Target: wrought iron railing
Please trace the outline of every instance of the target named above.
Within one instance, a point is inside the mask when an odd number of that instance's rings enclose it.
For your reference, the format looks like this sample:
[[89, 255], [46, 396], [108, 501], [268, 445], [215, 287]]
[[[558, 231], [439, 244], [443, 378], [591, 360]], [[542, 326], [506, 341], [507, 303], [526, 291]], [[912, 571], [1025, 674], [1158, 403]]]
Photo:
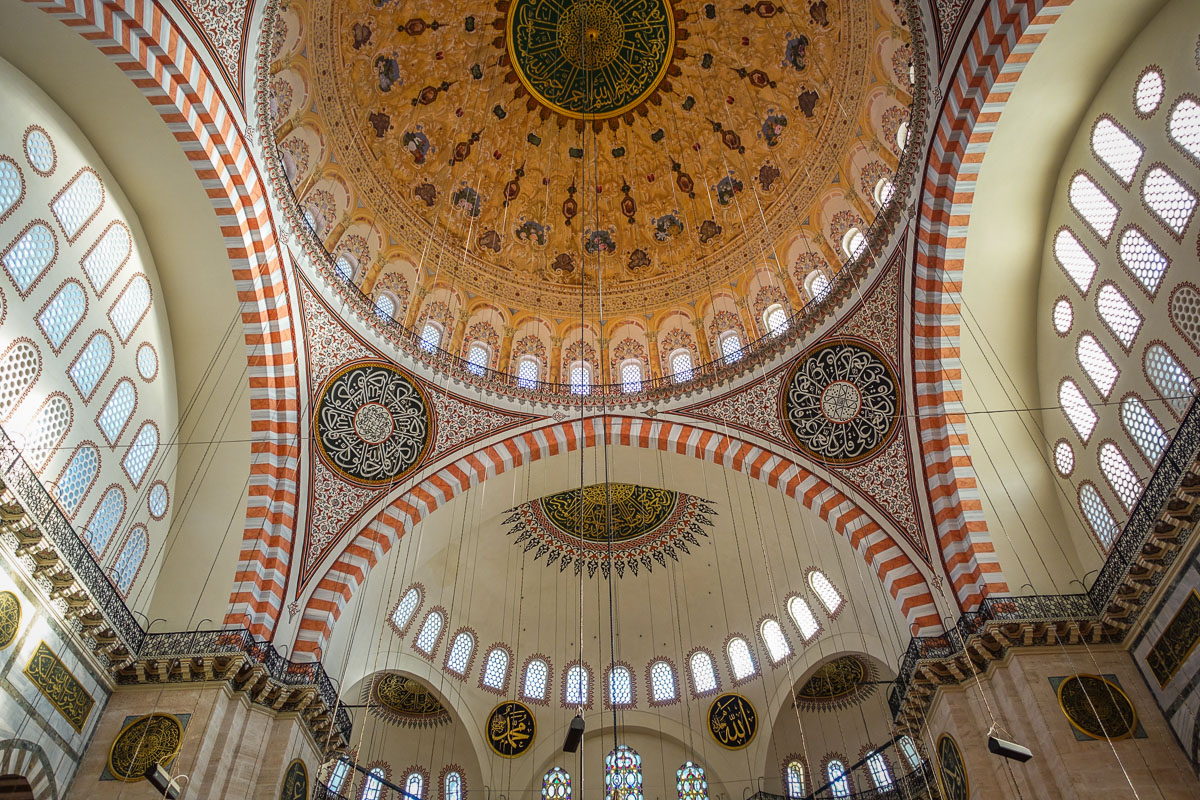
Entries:
[[[841, 797], [856, 800], [912, 800], [941, 797], [930, 761], [924, 761], [919, 769], [898, 777], [894, 777], [892, 786], [885, 789], [873, 788], [854, 791]], [[830, 786], [826, 785], [819, 790], [802, 796], [802, 800], [820, 800], [837, 797]], [[786, 795], [760, 791], [749, 796], [748, 800], [797, 800]]]
[[116, 587], [94, 557], [90, 548], [65, 517], [58, 504], [23, 458], [20, 447], [0, 427], [0, 471], [4, 482], [42, 534], [50, 540], [61, 559], [87, 593], [132, 659], [242, 654], [253, 664], [263, 666], [271, 679], [288, 686], [314, 686], [325, 705], [335, 714], [334, 729], [348, 742], [353, 723], [346, 709], [339, 702], [337, 690], [319, 662], [296, 663], [279, 654], [271, 644], [257, 639], [244, 629], [192, 631], [148, 634], [141, 626]]
[[937, 636], [913, 637], [899, 666], [899, 673], [888, 697], [893, 716], [899, 713], [918, 663], [923, 660], [949, 658], [964, 650], [966, 639], [983, 629], [986, 622], [1046, 622], [1097, 619], [1109, 605], [1132, 565], [1142, 551], [1159, 517], [1200, 452], [1200, 402], [1193, 400], [1178, 429], [1142, 493], [1091, 586], [1085, 593], [1057, 595], [1001, 596], [984, 598], [978, 609], [960, 616], [954, 627]]

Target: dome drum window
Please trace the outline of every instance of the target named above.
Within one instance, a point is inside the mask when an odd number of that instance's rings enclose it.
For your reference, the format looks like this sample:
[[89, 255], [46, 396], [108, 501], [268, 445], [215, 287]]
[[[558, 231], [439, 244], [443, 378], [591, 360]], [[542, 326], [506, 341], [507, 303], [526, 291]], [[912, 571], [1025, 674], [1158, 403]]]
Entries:
[[447, 654], [445, 665], [447, 671], [461, 678], [465, 676], [470, 667], [475, 647], [475, 636], [470, 631], [463, 629], [453, 637], [451, 646]]
[[1109, 241], [1119, 210], [1114, 200], [1084, 172], [1079, 172], [1072, 178], [1068, 194], [1070, 206], [1091, 231], [1105, 244]]
[[1065, 227], [1059, 230], [1055, 237], [1053, 249], [1055, 260], [1082, 294], [1087, 294], [1097, 270], [1096, 262], [1071, 231]]
[[1136, 279], [1140, 287], [1153, 299], [1156, 295], [1162, 279], [1170, 264], [1167, 258], [1146, 235], [1143, 231], [1135, 226], [1129, 226], [1123, 230], [1119, 243], [1118, 252], [1120, 261], [1125, 270]]
[[569, 709], [590, 709], [592, 701], [590, 692], [591, 678], [590, 668], [577, 662], [568, 666], [564, 673], [563, 688], [563, 707]]
[[1093, 127], [1091, 138], [1092, 151], [1096, 157], [1124, 187], [1130, 186], [1144, 153], [1144, 147], [1131, 136], [1111, 117], [1106, 115], [1100, 118]]
[[527, 355], [522, 357], [518, 360], [517, 371], [517, 384], [520, 388], [527, 389], [535, 389], [540, 379], [540, 363], [535, 356]]
[[628, 666], [623, 664], [617, 664], [609, 671], [606, 699], [606, 708], [633, 708], [635, 692], [632, 672]]
[[390, 623], [397, 634], [403, 636], [407, 631], [409, 625], [412, 621], [422, 601], [422, 590], [414, 586], [408, 589], [398, 602], [390, 617]]
[[726, 649], [730, 670], [734, 678], [734, 685], [747, 681], [759, 673], [754, 657], [746, 640], [738, 636], [734, 636], [728, 642]]
[[81, 232], [98, 214], [105, 199], [105, 192], [99, 177], [94, 170], [85, 167], [79, 171], [51, 202], [51, 209], [69, 243], [73, 243], [77, 239]]
[[1164, 80], [1161, 72], [1155, 67], [1147, 67], [1139, 77], [1135, 87], [1134, 96], [1134, 104], [1137, 115], [1141, 118], [1148, 118], [1156, 112], [1162, 101], [1165, 89]]
[[509, 673], [509, 667], [512, 660], [511, 654], [507, 648], [501, 645], [494, 645], [488, 652], [485, 657], [478, 688], [498, 694], [504, 694], [507, 689]]
[[427, 615], [414, 641], [414, 646], [417, 651], [427, 657], [431, 657], [436, 649], [445, 625], [445, 615], [440, 609], [433, 609]]
[[670, 662], [664, 659], [660, 659], [651, 663], [648, 669], [648, 682], [650, 689], [650, 706], [658, 706], [672, 704], [679, 701], [678, 684], [674, 667]]
[[1171, 112], [1168, 125], [1169, 136], [1172, 143], [1196, 165], [1200, 167], [1200, 103], [1195, 96], [1187, 95], [1177, 101]]
[[1182, 238], [1192, 218], [1198, 201], [1195, 193], [1162, 164], [1154, 164], [1146, 173], [1142, 182], [1142, 198], [1146, 205], [1163, 226], [1177, 239]]
[[550, 670], [549, 663], [545, 658], [536, 657], [531, 659], [525, 667], [521, 695], [523, 700], [541, 704], [547, 703], [549, 696], [549, 683]]
[[711, 654], [703, 650], [697, 650], [690, 655], [688, 661], [693, 695], [698, 698], [716, 693], [720, 688], [719, 681]]
[[432, 321], [428, 321], [423, 326], [420, 338], [420, 345], [421, 349], [427, 352], [432, 352], [440, 348], [443, 332], [441, 326]]
[[808, 572], [808, 581], [810, 586], [825, 607], [831, 618], [836, 618], [844, 603], [844, 598], [838, 590], [824, 573], [817, 569], [813, 569]]
[[773, 336], [778, 336], [784, 333], [788, 327], [788, 316], [782, 305], [778, 304], [773, 304], [764, 311], [763, 318], [764, 324], [768, 333]]

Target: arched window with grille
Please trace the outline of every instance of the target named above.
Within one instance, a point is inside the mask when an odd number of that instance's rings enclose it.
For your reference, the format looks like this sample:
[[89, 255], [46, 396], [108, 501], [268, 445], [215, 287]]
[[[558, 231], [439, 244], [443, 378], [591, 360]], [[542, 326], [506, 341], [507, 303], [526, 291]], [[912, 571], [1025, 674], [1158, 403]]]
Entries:
[[527, 700], [543, 702], [547, 699], [547, 693], [549, 673], [549, 664], [541, 658], [535, 658], [528, 663], [525, 669], [522, 687], [522, 696]]
[[447, 670], [460, 677], [465, 675], [475, 648], [475, 638], [470, 631], [461, 631], [454, 638], [447, 656], [445, 665]]
[[1141, 327], [1143, 321], [1142, 316], [1124, 294], [1113, 283], [1107, 282], [1101, 285], [1097, 295], [1097, 309], [1101, 319], [1112, 334], [1121, 344], [1125, 351], [1129, 351]]
[[396, 309], [396, 303], [394, 297], [389, 293], [380, 293], [374, 302], [376, 314], [386, 320], [392, 319]]
[[881, 791], [889, 791], [893, 786], [893, 780], [891, 771], [883, 755], [877, 751], [867, 757], [866, 763], [869, 773], [876, 788]]
[[1091, 138], [1091, 145], [1094, 154], [1126, 188], [1130, 185], [1142, 158], [1144, 148], [1118, 125], [1111, 117], [1105, 116], [1099, 119], [1093, 127]]
[[689, 661], [689, 666], [694, 695], [702, 696], [716, 692], [719, 688], [719, 684], [714, 663], [711, 656], [703, 650], [698, 650], [691, 654]]
[[1169, 438], [1156, 417], [1136, 395], [1129, 395], [1124, 398], [1121, 405], [1121, 421], [1131, 439], [1145, 458], [1152, 466], [1156, 464], [1169, 443]]
[[1171, 112], [1168, 127], [1169, 134], [1173, 142], [1193, 158], [1200, 162], [1200, 104], [1192, 97], [1186, 96], [1176, 102]]
[[517, 383], [520, 388], [531, 389], [535, 388], [540, 378], [540, 363], [536, 356], [528, 355], [524, 355], [519, 358], [517, 365]]
[[643, 374], [642, 365], [640, 361], [636, 359], [627, 359], [621, 363], [620, 374], [622, 386], [622, 391], [626, 393], [636, 393], [642, 391], [643, 381]]
[[148, 544], [145, 526], [136, 524], [129, 534], [114, 565], [112, 573], [113, 580], [122, 595], [128, 595], [134, 580], [144, 560]]
[[1147, 171], [1142, 183], [1142, 199], [1162, 224], [1176, 237], [1182, 236], [1188, 225], [1197, 205], [1197, 196], [1181, 180], [1164, 167], [1156, 166]]
[[851, 793], [850, 777], [842, 761], [834, 758], [827, 762], [826, 773], [832, 797], [849, 797]]
[[882, 209], [891, 199], [894, 195], [895, 191], [894, 185], [889, 178], [884, 177], [878, 180], [873, 190], [873, 197], [877, 206]]
[[757, 670], [753, 656], [748, 643], [740, 637], [733, 637], [726, 646], [730, 669], [736, 681], [742, 681], [756, 674]]
[[1119, 528], [1108, 507], [1093, 484], [1086, 482], [1080, 485], [1078, 493], [1080, 507], [1086, 520], [1093, 533], [1106, 550], [1111, 548], [1119, 532]]
[[674, 670], [671, 664], [664, 660], [659, 660], [652, 663], [650, 669], [650, 690], [652, 704], [666, 704], [678, 700], [678, 689]]
[[147, 278], [141, 274], [132, 277], [114, 303], [109, 312], [109, 317], [122, 344], [127, 344], [149, 309], [151, 300], [151, 289]]
[[605, 766], [605, 800], [643, 800], [641, 758], [637, 752], [625, 745], [619, 745], [606, 755]]
[[159, 435], [157, 427], [151, 422], [145, 422], [138, 431], [124, 457], [122, 463], [123, 468], [132, 484], [136, 487], [140, 486], [149, 466], [157, 451], [159, 443]]
[[857, 227], [850, 227], [843, 236], [841, 244], [844, 252], [851, 259], [855, 259], [867, 249], [867, 241], [861, 230]]
[[1061, 409], [1076, 432], [1085, 443], [1089, 440], [1098, 420], [1098, 416], [1075, 383], [1070, 379], [1064, 379], [1060, 385], [1059, 392], [1059, 402]]
[[1181, 417], [1186, 410], [1195, 391], [1192, 379], [1167, 348], [1156, 342], [1147, 348], [1144, 359], [1144, 367], [1151, 384], [1174, 412]]
[[727, 331], [720, 334], [718, 341], [723, 359], [727, 363], [732, 363], [738, 361], [742, 356], [742, 346], [739, 335], [736, 331]]
[[571, 781], [569, 773], [561, 767], [555, 766], [544, 775], [542, 783], [541, 796], [542, 800], [572, 800], [572, 792]]
[[82, 266], [94, 291], [100, 296], [104, 293], [116, 272], [130, 257], [132, 244], [128, 230], [122, 223], [112, 222], [84, 257]]
[[683, 764], [677, 771], [677, 800], [708, 800], [708, 785], [704, 769], [689, 760]]
[[1096, 262], [1068, 227], [1060, 228], [1056, 235], [1053, 248], [1056, 261], [1081, 293], [1087, 294], [1098, 268]]
[[350, 761], [344, 757], [338, 759], [333, 766], [328, 780], [326, 784], [329, 791], [334, 794], [339, 794], [343, 784], [350, 770]]
[[1168, 260], [1158, 247], [1138, 229], [1131, 226], [1123, 230], [1118, 246], [1118, 255], [1121, 262], [1134, 276], [1150, 296], [1154, 296], [1169, 265]]
[[[361, 800], [380, 800], [384, 789], [384, 786], [381, 779], [386, 779], [386, 771], [381, 767], [374, 767], [368, 771], [363, 784], [363, 788], [361, 796]], [[419, 793], [414, 796], [420, 797]]]
[[345, 254], [340, 254], [335, 261], [334, 268], [335, 273], [343, 282], [350, 283], [354, 275], [354, 268]]
[[407, 627], [420, 603], [421, 597], [420, 590], [412, 586], [404, 595], [393, 612], [391, 619], [393, 625], [398, 632], [403, 632]]
[[623, 665], [617, 665], [609, 670], [608, 689], [608, 702], [611, 707], [629, 707], [633, 705], [633, 683], [631, 671]]
[[788, 763], [785, 769], [786, 793], [788, 800], [801, 800], [805, 795], [805, 778], [803, 765], [797, 760], [793, 760]]
[[1078, 342], [1077, 349], [1077, 360], [1093, 384], [1103, 397], [1107, 398], [1111, 393], [1119, 374], [1119, 369], [1105, 350], [1091, 334], [1082, 334]]
[[477, 375], [482, 375], [487, 368], [490, 360], [490, 351], [487, 345], [481, 342], [473, 342], [468, 351], [467, 364], [468, 370]]
[[768, 333], [774, 336], [778, 336], [787, 330], [788, 324], [788, 316], [784, 308], [781, 304], [776, 303], [767, 307], [763, 313], [763, 318], [764, 324]]
[[590, 689], [590, 677], [588, 669], [580, 664], [574, 664], [567, 668], [564, 683], [564, 701], [567, 707], [578, 707], [589, 708], [591, 704]]
[[1099, 462], [1101, 470], [1126, 512], [1131, 511], [1142, 491], [1142, 484], [1118, 446], [1110, 442], [1105, 442], [1099, 449]]
[[677, 383], [685, 382], [691, 380], [693, 376], [693, 361], [691, 352], [683, 347], [671, 353], [669, 361], [671, 365], [673, 380]]
[[107, 443], [111, 446], [115, 445], [133, 413], [136, 406], [136, 390], [131, 380], [122, 378], [115, 386], [101, 410], [97, 418], [97, 423]]
[[1071, 207], [1102, 242], [1107, 243], [1111, 235], [1114, 224], [1119, 213], [1119, 209], [1109, 196], [1085, 173], [1081, 172], [1072, 177], [1068, 192], [1068, 199]]
[[420, 345], [421, 349], [427, 352], [431, 352], [439, 348], [443, 333], [441, 326], [432, 321], [427, 321], [424, 325], [421, 334]]
[[27, 295], [49, 267], [53, 264], [57, 256], [57, 242], [48, 225], [38, 221], [28, 227], [9, 247], [0, 259], [3, 263], [19, 294], [23, 297]]
[[0, 420], [7, 419], [22, 400], [41, 373], [41, 356], [37, 347], [27, 340], [17, 340], [7, 347], [0, 359]]
[[55, 498], [66, 515], [73, 516], [96, 477], [100, 461], [98, 449], [90, 444], [83, 444], [78, 447], [53, 488]]
[[766, 618], [759, 629], [772, 664], [779, 664], [791, 654], [792, 649], [778, 621], [772, 618]]
[[38, 324], [55, 353], [60, 352], [66, 341], [80, 323], [87, 308], [87, 302], [84, 290], [81, 284], [74, 280], [67, 280], [59, 289], [36, 318]]
[[100, 381], [107, 372], [112, 361], [113, 347], [111, 338], [104, 331], [97, 331], [88, 341], [68, 371], [70, 377], [85, 404], [90, 400]]
[[66, 397], [60, 393], [54, 393], [48, 399], [28, 426], [27, 442], [22, 454], [29, 466], [36, 471], [43, 469], [71, 426], [73, 418], [72, 408]]
[[413, 798], [419, 798], [423, 799], [423, 794], [425, 786], [425, 778], [420, 772], [413, 770], [405, 777], [404, 784], [405, 794], [409, 796], [405, 800], [410, 800]]
[[829, 293], [831, 284], [825, 273], [819, 270], [813, 270], [806, 277], [804, 283], [805, 289], [809, 296], [814, 301], [818, 302], [824, 299]]
[[844, 602], [842, 596], [830, 580], [822, 571], [815, 569], [809, 572], [808, 579], [810, 586], [830, 614], [836, 614]]
[[464, 796], [462, 775], [456, 771], [450, 771], [445, 776], [443, 780], [443, 800], [463, 800]]
[[73, 242], [79, 235], [82, 230], [98, 213], [104, 200], [104, 190], [99, 177], [93, 170], [84, 167], [51, 202], [52, 211], [69, 243]]
[[486, 655], [480, 681], [481, 688], [489, 689], [498, 692], [503, 692], [507, 686], [511, 658], [507, 649], [501, 646], [495, 646]]
[[591, 393], [592, 382], [591, 365], [584, 361], [575, 361], [569, 365], [569, 384], [571, 393], [581, 395], [587, 395]]
[[432, 655], [436, 647], [446, 620], [442, 613], [436, 609], [430, 611], [427, 615], [414, 642], [416, 648], [426, 655]]
[[113, 485], [108, 487], [93, 511], [92, 516], [84, 529], [84, 538], [97, 557], [102, 556], [113, 536], [123, 520], [125, 509], [125, 494], [120, 487]]
[[918, 770], [921, 766], [922, 760], [913, 740], [909, 735], [902, 735], [899, 741], [899, 747], [909, 765], [911, 770]]
[[809, 642], [816, 636], [820, 629], [819, 624], [808, 603], [802, 598], [794, 595], [788, 602], [788, 608], [789, 614], [800, 632], [804, 642]]

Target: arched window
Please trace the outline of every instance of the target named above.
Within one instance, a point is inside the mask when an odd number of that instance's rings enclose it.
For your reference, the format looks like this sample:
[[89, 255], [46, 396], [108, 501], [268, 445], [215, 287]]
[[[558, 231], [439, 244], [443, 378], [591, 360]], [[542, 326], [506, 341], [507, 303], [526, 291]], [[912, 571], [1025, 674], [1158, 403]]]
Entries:
[[842, 239], [842, 247], [847, 256], [852, 259], [856, 258], [866, 249], [867, 243], [864, 235], [858, 227], [852, 227], [847, 230]]
[[555, 766], [544, 775], [542, 785], [541, 796], [542, 800], [572, 800], [571, 780], [568, 772], [561, 767]]
[[87, 307], [86, 299], [83, 287], [75, 280], [66, 281], [37, 316], [37, 323], [45, 335], [55, 353], [59, 352], [67, 339], [78, 325]]
[[896, 143], [899, 150], [903, 151], [906, 145], [908, 136], [909, 128], [908, 120], [903, 120], [897, 128], [896, 137]]
[[31, 342], [18, 340], [11, 344], [0, 358], [0, 419], [5, 419], [9, 416], [41, 373], [41, 358], [39, 350]]
[[427, 655], [432, 655], [438, 641], [445, 622], [443, 615], [438, 610], [432, 610], [425, 618], [414, 644], [417, 649]]
[[525, 670], [522, 690], [522, 694], [525, 699], [537, 701], [545, 701], [547, 693], [547, 685], [549, 674], [549, 666], [545, 660], [538, 658], [529, 662]]
[[677, 772], [677, 794], [678, 800], [707, 800], [708, 796], [707, 790], [708, 786], [704, 769], [688, 760]]
[[1143, 179], [1142, 196], [1146, 204], [1168, 229], [1177, 236], [1181, 236], [1187, 227], [1197, 204], [1196, 195], [1177, 178], [1162, 167], [1154, 167], [1149, 170]]
[[1071, 301], [1064, 297], [1057, 300], [1054, 307], [1052, 318], [1055, 331], [1060, 334], [1065, 335], [1070, 331], [1073, 323], [1073, 307]]
[[823, 572], [819, 570], [813, 570], [808, 574], [809, 584], [829, 613], [834, 614], [839, 610], [843, 602], [842, 596]]
[[581, 706], [586, 707], [590, 706], [590, 697], [589, 676], [585, 667], [579, 664], [574, 664], [568, 668], [564, 685], [565, 693], [565, 701], [568, 706]]
[[25, 296], [50, 265], [54, 262], [57, 252], [57, 245], [53, 234], [47, 225], [39, 222], [32, 225], [9, 248], [1, 259], [20, 295]]
[[157, 427], [147, 421], [140, 428], [122, 461], [123, 469], [135, 487], [139, 486], [158, 448], [159, 438]]
[[375, 767], [369, 770], [364, 782], [361, 796], [361, 800], [380, 800], [384, 787], [381, 779], [386, 778], [386, 773], [383, 767]]
[[353, 280], [354, 268], [344, 253], [337, 257], [334, 266], [335, 274], [344, 282], [349, 283]]
[[802, 598], [794, 595], [788, 602], [788, 609], [789, 613], [800, 632], [804, 642], [810, 641], [819, 631], [819, 625], [808, 603]]
[[1099, 238], [1106, 243], [1111, 235], [1114, 223], [1119, 213], [1119, 208], [1085, 173], [1078, 173], [1071, 181], [1068, 193], [1069, 202], [1072, 207]]
[[452, 771], [446, 774], [443, 783], [443, 800], [463, 800], [463, 794], [462, 777], [460, 773], [456, 771]]
[[1114, 284], [1105, 282], [1100, 288], [1097, 297], [1097, 309], [1102, 320], [1117, 340], [1121, 343], [1125, 350], [1129, 350], [1143, 322], [1142, 316], [1119, 289]]
[[763, 318], [767, 331], [774, 336], [779, 336], [788, 329], [788, 317], [786, 312], [781, 304], [771, 304], [764, 312]]
[[1059, 394], [1059, 403], [1064, 413], [1079, 436], [1086, 443], [1090, 438], [1098, 419], [1097, 415], [1076, 384], [1071, 379], [1064, 379], [1060, 385]]
[[1099, 450], [1099, 461], [1101, 469], [1106, 479], [1120, 500], [1126, 512], [1131, 511], [1142, 491], [1141, 482], [1133, 471], [1124, 455], [1116, 445], [1110, 442], [1105, 442]]
[[1073, 449], [1069, 443], [1065, 440], [1061, 440], [1056, 443], [1055, 450], [1055, 461], [1056, 467], [1060, 475], [1067, 477], [1073, 472], [1074, 460], [1074, 454]]
[[696, 651], [690, 656], [689, 663], [694, 694], [700, 696], [717, 691], [719, 686], [714, 664], [712, 659], [706, 651]]
[[435, 350], [440, 346], [442, 337], [442, 328], [435, 322], [431, 321], [427, 321], [422, 329], [420, 345], [421, 349], [427, 352], [431, 352]]
[[1063, 227], [1056, 235], [1054, 245], [1054, 254], [1058, 263], [1082, 294], [1086, 294], [1089, 290], [1097, 268], [1096, 262], [1070, 230]]
[[146, 528], [141, 525], [136, 525], [129, 534], [113, 568], [113, 579], [118, 589], [123, 595], [127, 595], [144, 559], [147, 548]]
[[331, 793], [338, 794], [346, 778], [350, 768], [350, 762], [345, 758], [339, 758], [333, 766], [327, 783], [327, 787]]
[[636, 393], [642, 390], [643, 379], [641, 362], [636, 359], [628, 359], [621, 363], [620, 373], [622, 385], [622, 391], [626, 393]]
[[742, 346], [737, 332], [733, 331], [727, 331], [720, 334], [718, 341], [723, 358], [726, 363], [734, 363], [742, 357]]
[[65, 514], [72, 517], [95, 478], [99, 465], [99, 451], [92, 445], [80, 445], [62, 473], [53, 489], [55, 497]]
[[402, 631], [406, 628], [418, 606], [421, 598], [420, 591], [414, 587], [408, 590], [398, 604], [392, 615], [392, 622], [397, 631]]
[[729, 660], [731, 671], [735, 679], [739, 681], [753, 676], [757, 671], [748, 643], [740, 637], [733, 637], [727, 645], [727, 655]]
[[94, 510], [91, 518], [84, 530], [84, 537], [94, 553], [98, 556], [103, 554], [110, 540], [122, 521], [125, 509], [125, 494], [119, 487], [114, 485], [109, 487]]
[[446, 659], [446, 668], [453, 673], [461, 676], [466, 674], [475, 645], [475, 637], [468, 631], [461, 631], [454, 639]]
[[786, 793], [789, 800], [801, 800], [805, 795], [804, 770], [802, 764], [798, 761], [793, 760], [787, 764], [785, 772], [786, 780]]
[[899, 741], [899, 746], [901, 751], [908, 762], [912, 770], [916, 770], [920, 768], [922, 760], [911, 737], [907, 735], [902, 735]]
[[1129, 227], [1123, 231], [1119, 242], [1118, 253], [1123, 264], [1138, 280], [1151, 296], [1156, 293], [1169, 263], [1165, 255], [1137, 228]]
[[33, 470], [41, 470], [68, 431], [72, 422], [73, 415], [71, 407], [65, 396], [56, 393], [50, 397], [27, 428], [33, 432], [23, 453], [25, 459]]
[[1161, 344], [1152, 344], [1147, 348], [1144, 359], [1146, 373], [1151, 383], [1159, 394], [1176, 413], [1181, 415], [1186, 411], [1194, 393], [1194, 385], [1189, 375], [1169, 351]]
[[385, 320], [393, 318], [396, 306], [394, 298], [389, 293], [382, 293], [375, 299], [375, 310], [377, 315]]
[[109, 316], [122, 344], [127, 344], [149, 308], [151, 299], [151, 291], [149, 283], [144, 275], [139, 274], [134, 276], [125, 287], [110, 310]]
[[890, 790], [893, 786], [893, 781], [890, 769], [886, 761], [881, 753], [876, 752], [867, 757], [867, 767], [876, 788], [881, 791], [885, 791]]
[[1103, 348], [1094, 337], [1089, 334], [1083, 334], [1078, 341], [1077, 350], [1078, 361], [1086, 374], [1103, 397], [1108, 398], [1119, 375], [1119, 370]]
[[510, 656], [505, 648], [497, 646], [491, 649], [486, 656], [483, 671], [481, 677], [481, 686], [499, 691], [503, 691], [507, 683]]
[[517, 383], [520, 388], [525, 388], [530, 389], [535, 388], [540, 376], [540, 363], [536, 356], [528, 355], [524, 355], [518, 360], [517, 369]]
[[672, 353], [670, 357], [673, 379], [676, 383], [688, 381], [693, 377], [693, 367], [692, 356], [689, 350], [685, 349], [678, 349]]
[[84, 258], [82, 264], [84, 270], [92, 287], [98, 295], [103, 294], [115, 273], [129, 258], [131, 251], [131, 240], [127, 229], [121, 224], [115, 222], [110, 224], [104, 233]]
[[1178, 101], [1172, 110], [1169, 122], [1169, 134], [1171, 139], [1194, 158], [1200, 159], [1200, 104], [1190, 97], [1185, 97]]
[[467, 366], [468, 370], [477, 375], [482, 375], [487, 368], [490, 358], [490, 354], [488, 346], [481, 342], [473, 342], [469, 348], [467, 360]]
[[608, 697], [610, 706], [617, 707], [627, 707], [633, 705], [632, 677], [629, 668], [619, 665], [612, 668], [609, 673], [609, 690]]
[[1137, 396], [1130, 395], [1123, 400], [1121, 406], [1121, 420], [1127, 432], [1142, 454], [1151, 465], [1156, 465], [1169, 443], [1169, 438], [1154, 415]]
[[849, 774], [847, 773], [844, 765], [840, 760], [832, 759], [827, 764], [826, 770], [831, 792], [833, 797], [849, 797], [851, 792], [851, 787]]
[[650, 668], [651, 698], [653, 703], [660, 704], [672, 702], [678, 699], [678, 693], [674, 671], [670, 663], [664, 660], [660, 660], [653, 663]]
[[22, 198], [24, 194], [24, 181], [20, 170], [9, 157], [0, 157], [0, 221], [6, 219], [10, 211]]
[[590, 394], [591, 390], [592, 381], [590, 365], [584, 361], [576, 361], [571, 364], [569, 368], [569, 384], [571, 393], [582, 395]]
[[1094, 153], [1113, 173], [1125, 186], [1129, 186], [1140, 163], [1144, 151], [1142, 147], [1110, 118], [1103, 117], [1094, 125], [1091, 137], [1091, 145]]
[[104, 199], [104, 191], [99, 177], [91, 169], [82, 169], [52, 202], [51, 207], [54, 214], [69, 242], [75, 240], [82, 229], [99, 211]]
[[640, 755], [634, 750], [624, 745], [620, 745], [606, 755], [605, 792], [605, 800], [643, 800], [641, 762]]
[[804, 283], [806, 292], [813, 300], [818, 302], [824, 299], [828, 295], [830, 288], [830, 282], [825, 273], [819, 270], [813, 270], [806, 277]]
[[91, 397], [97, 386], [111, 364], [113, 349], [112, 341], [108, 335], [101, 331], [93, 335], [69, 369], [69, 376], [86, 403]]
[[121, 379], [113, 389], [97, 418], [97, 424], [109, 445], [115, 445], [121, 433], [124, 429], [136, 406], [136, 391], [132, 382], [128, 379]]
[[423, 798], [424, 782], [424, 777], [420, 772], [412, 771], [406, 777], [404, 783], [405, 794], [410, 798]]
[[772, 664], [778, 664], [791, 654], [792, 650], [786, 638], [778, 621], [769, 617], [762, 624], [760, 631]]
[[1148, 116], [1154, 113], [1160, 105], [1164, 91], [1164, 81], [1161, 73], [1156, 70], [1148, 70], [1140, 77], [1135, 90], [1135, 105], [1139, 113], [1144, 116]]
[[895, 192], [894, 185], [890, 179], [885, 177], [879, 179], [873, 190], [873, 196], [877, 206], [883, 208], [893, 197]]
[[1093, 484], [1084, 482], [1080, 487], [1078, 495], [1081, 509], [1093, 532], [1106, 549], [1111, 548], [1119, 531], [1115, 520]]

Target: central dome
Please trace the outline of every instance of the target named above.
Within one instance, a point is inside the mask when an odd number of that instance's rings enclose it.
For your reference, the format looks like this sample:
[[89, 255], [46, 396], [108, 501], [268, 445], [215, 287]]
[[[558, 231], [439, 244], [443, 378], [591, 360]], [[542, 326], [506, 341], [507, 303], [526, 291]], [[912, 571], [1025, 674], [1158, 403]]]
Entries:
[[675, 26], [670, 4], [664, 0], [637, 0], [621, 3], [610, 0], [514, 0], [508, 12], [506, 28], [508, 55], [523, 85], [542, 105], [571, 118], [601, 119], [616, 116], [640, 104], [658, 86], [674, 53]]

